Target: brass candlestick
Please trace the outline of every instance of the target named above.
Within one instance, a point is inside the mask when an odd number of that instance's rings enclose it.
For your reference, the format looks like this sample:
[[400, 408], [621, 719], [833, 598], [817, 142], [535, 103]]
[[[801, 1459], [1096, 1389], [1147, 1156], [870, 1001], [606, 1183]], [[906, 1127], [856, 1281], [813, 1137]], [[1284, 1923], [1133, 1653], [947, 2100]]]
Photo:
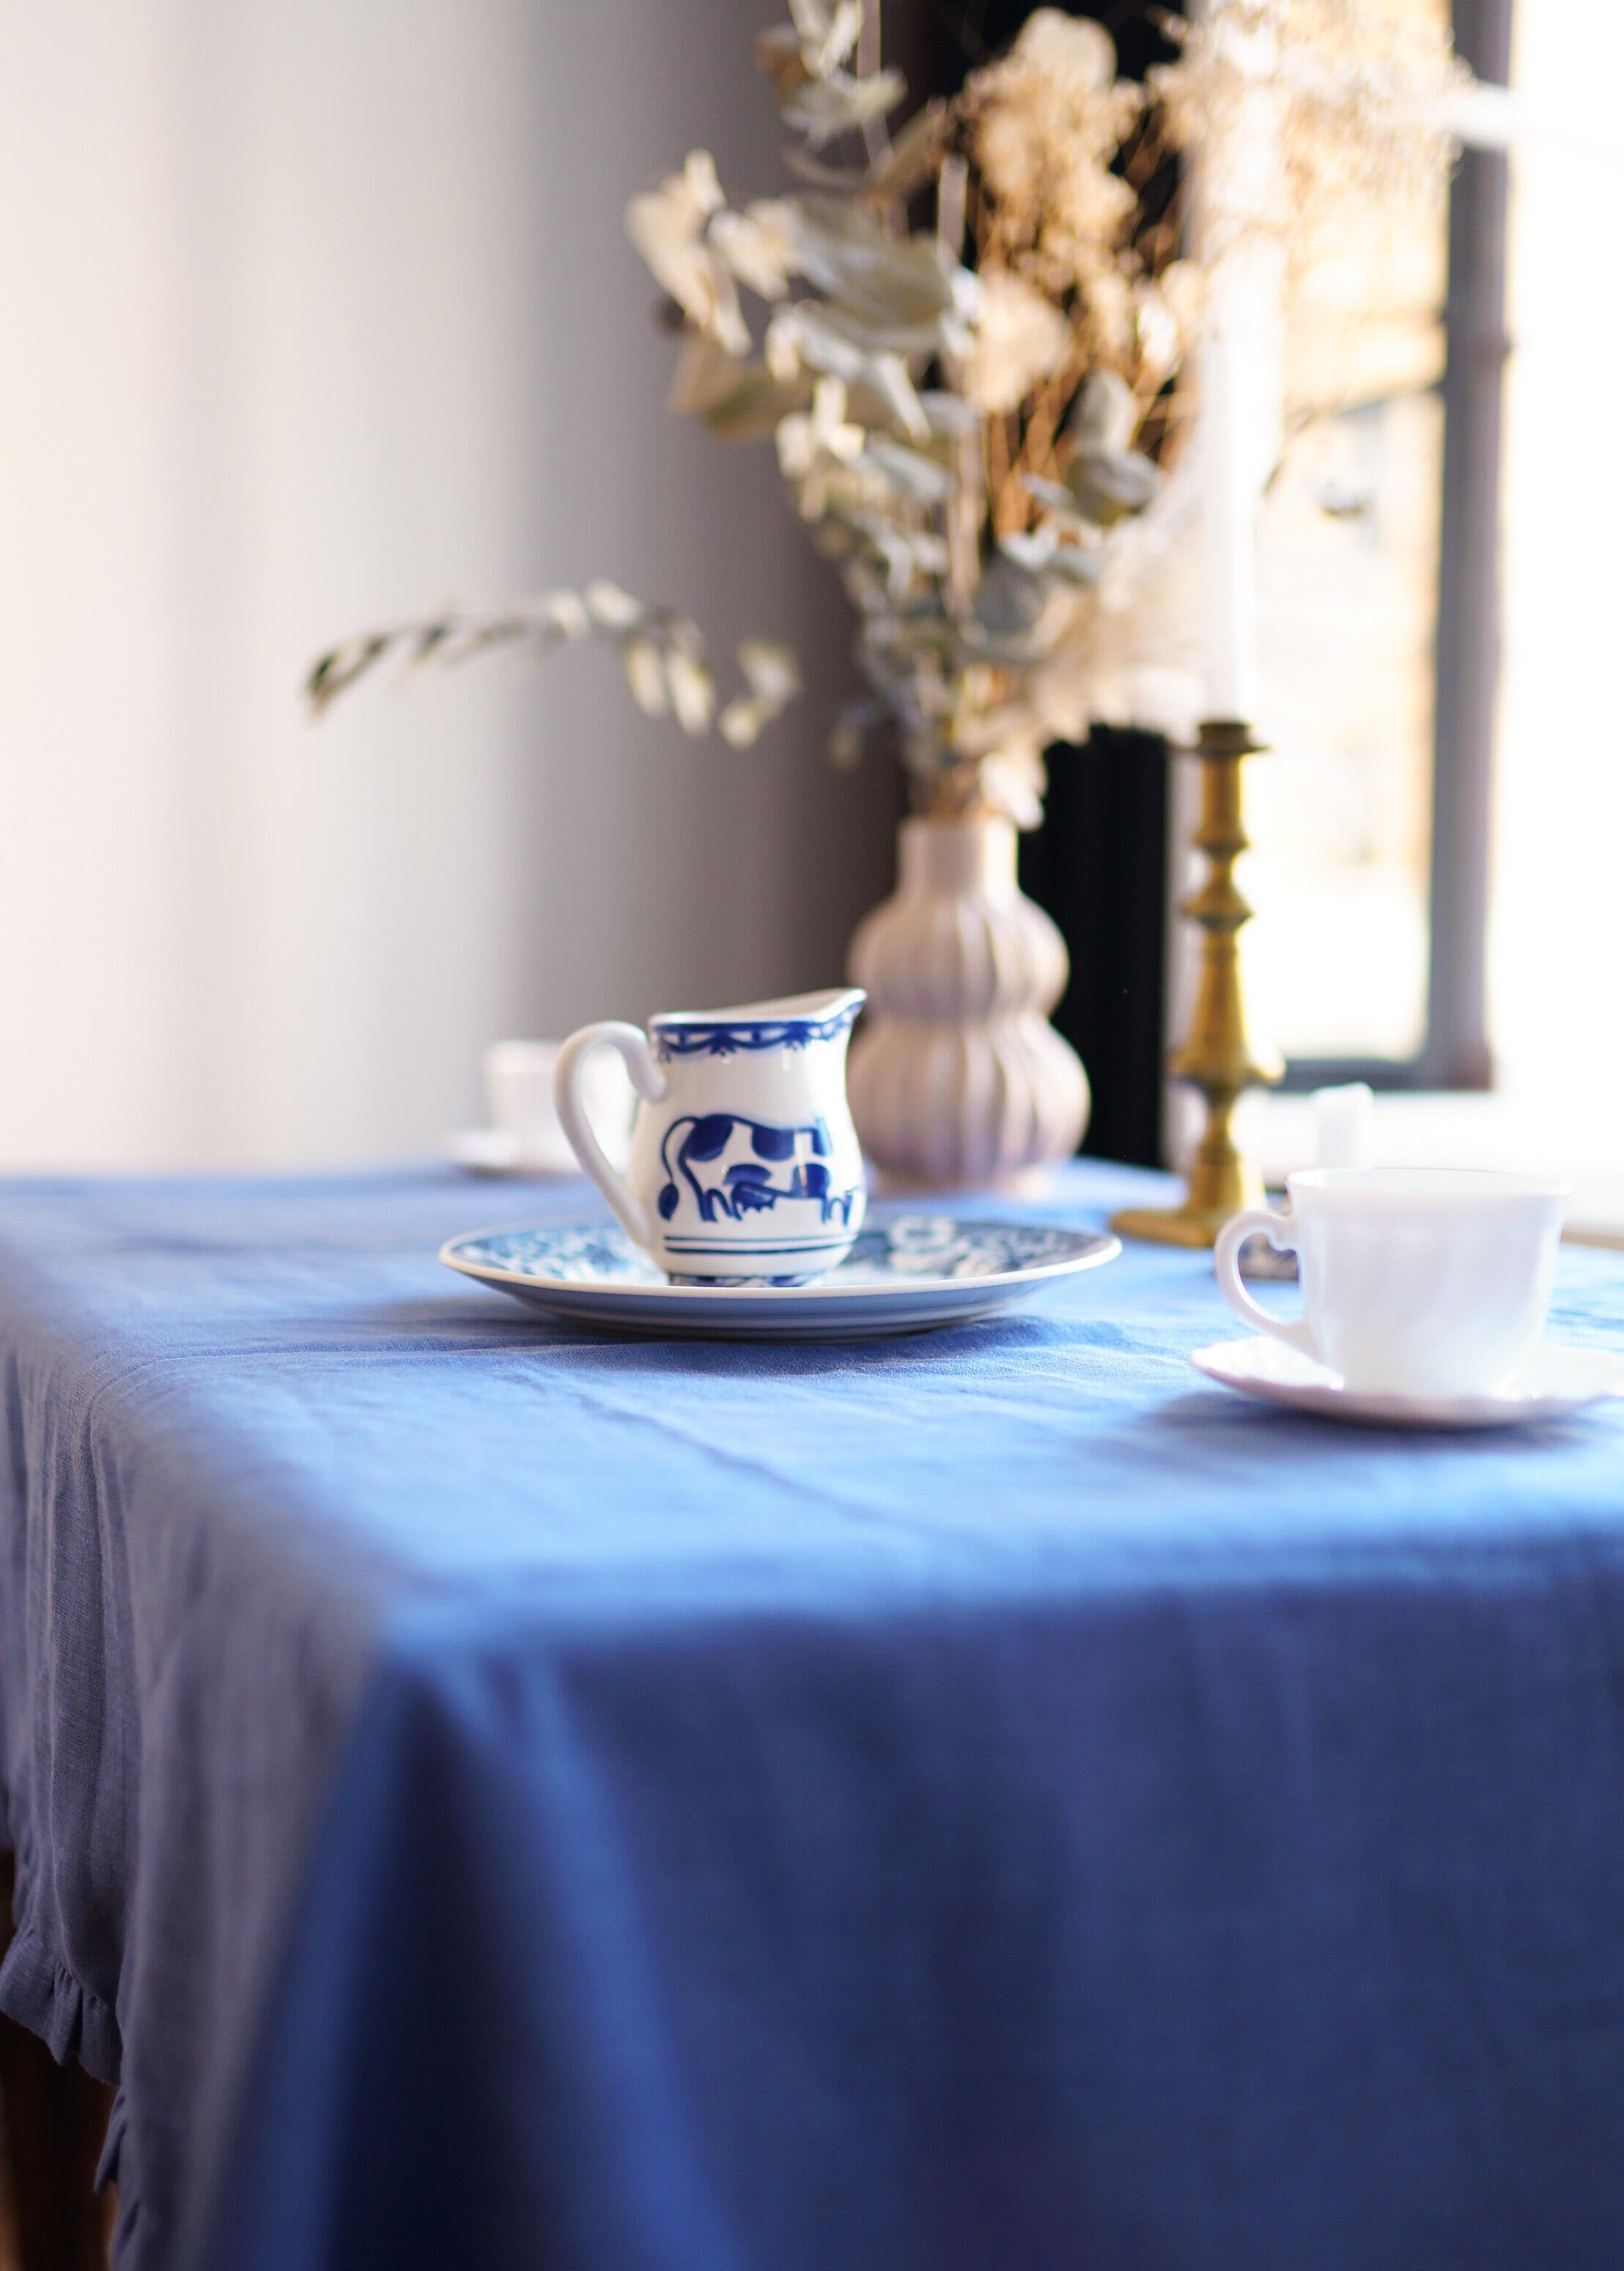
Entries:
[[1233, 881], [1235, 862], [1249, 844], [1242, 822], [1242, 766], [1246, 756], [1260, 748], [1245, 722], [1221, 719], [1203, 721], [1192, 754], [1203, 761], [1202, 810], [1192, 842], [1207, 858], [1209, 873], [1203, 885], [1179, 910], [1205, 933], [1197, 996], [1187, 1039], [1169, 1058], [1169, 1073], [1198, 1089], [1207, 1101], [1206, 1125], [1190, 1167], [1186, 1199], [1175, 1209], [1130, 1209], [1113, 1217], [1112, 1228], [1125, 1236], [1193, 1247], [1210, 1247], [1230, 1215], [1263, 1203], [1262, 1177], [1234, 1144], [1230, 1119], [1238, 1098], [1247, 1088], [1278, 1082], [1283, 1068], [1274, 1054], [1255, 1049], [1248, 1037], [1237, 949], [1237, 934], [1254, 912]]

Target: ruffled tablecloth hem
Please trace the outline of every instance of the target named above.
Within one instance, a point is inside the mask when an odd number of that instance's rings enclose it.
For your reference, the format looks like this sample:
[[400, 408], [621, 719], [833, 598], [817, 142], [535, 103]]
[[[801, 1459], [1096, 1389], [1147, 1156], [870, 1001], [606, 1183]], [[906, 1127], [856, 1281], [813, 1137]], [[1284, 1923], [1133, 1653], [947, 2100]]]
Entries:
[[45, 2040], [59, 2064], [74, 2058], [94, 2077], [114, 2087], [119, 2083], [122, 2045], [114, 2010], [80, 1984], [45, 1945], [31, 1925], [19, 1925], [0, 1964], [0, 2010]]

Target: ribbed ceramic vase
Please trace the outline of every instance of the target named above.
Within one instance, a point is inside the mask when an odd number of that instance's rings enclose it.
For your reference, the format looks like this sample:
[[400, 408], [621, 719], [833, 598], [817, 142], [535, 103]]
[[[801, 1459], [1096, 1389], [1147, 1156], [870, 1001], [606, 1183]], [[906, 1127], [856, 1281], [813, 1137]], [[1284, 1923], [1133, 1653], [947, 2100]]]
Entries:
[[963, 819], [909, 818], [900, 828], [898, 890], [857, 927], [849, 957], [849, 977], [869, 993], [869, 1015], [852, 1045], [848, 1079], [849, 1101], [864, 1152], [893, 1188], [1031, 1186], [1076, 1150], [1088, 1120], [1089, 1088], [1081, 1061], [1047, 1019], [1067, 984], [1068, 957], [1057, 926], [1017, 886], [1017, 833], [1009, 821], [990, 815]]

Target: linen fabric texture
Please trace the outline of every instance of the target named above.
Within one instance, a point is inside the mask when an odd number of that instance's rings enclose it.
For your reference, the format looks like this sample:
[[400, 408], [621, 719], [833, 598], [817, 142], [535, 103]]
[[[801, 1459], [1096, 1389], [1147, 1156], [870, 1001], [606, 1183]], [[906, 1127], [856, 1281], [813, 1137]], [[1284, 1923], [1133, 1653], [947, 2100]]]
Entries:
[[[466, 2264], [552, 2271], [1370, 2271], [1619, 2265], [1624, 2247], [1624, 1406], [1517, 1436], [1399, 1438], [1247, 1404], [1190, 1372], [1189, 1350], [1234, 1332], [1205, 1256], [1143, 1247], [990, 1323], [871, 1345], [640, 1343], [556, 1326], [438, 1268], [438, 1241], [486, 1220], [595, 1214], [580, 1184], [481, 1191], [437, 1171], [285, 1180], [13, 1183], [0, 1190], [0, 1328], [8, 1452], [0, 1482], [0, 1768], [19, 1895], [0, 2005], [120, 2089], [107, 2161], [121, 2189], [120, 2271], [344, 2271]], [[1624, 1262], [1564, 1254], [1553, 1333], [1604, 1345], [1624, 1336]], [[1079, 1164], [1029, 1217], [1092, 1225], [1154, 1180]]]

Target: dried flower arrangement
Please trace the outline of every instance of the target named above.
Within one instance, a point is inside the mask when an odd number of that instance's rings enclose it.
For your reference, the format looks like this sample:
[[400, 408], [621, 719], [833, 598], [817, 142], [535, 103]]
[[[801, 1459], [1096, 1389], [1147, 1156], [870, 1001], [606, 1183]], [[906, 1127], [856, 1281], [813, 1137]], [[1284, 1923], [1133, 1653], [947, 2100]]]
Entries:
[[[860, 620], [856, 657], [866, 692], [835, 724], [830, 754], [850, 763], [875, 734], [894, 738], [920, 808], [943, 815], [999, 809], [1029, 826], [1041, 815], [1043, 746], [1083, 725], [1075, 674], [1054, 668], [1109, 567], [1119, 527], [1152, 503], [1188, 422], [1179, 384], [1200, 296], [1173, 217], [1144, 227], [1138, 190], [1166, 148], [1146, 91], [1119, 78], [1110, 38], [1097, 24], [1038, 9], [1005, 56], [973, 74], [957, 99], [927, 103], [892, 138], [884, 124], [905, 92], [899, 73], [878, 67], [877, 20], [856, 0], [791, 0], [791, 22], [761, 34], [756, 54], [797, 144], [786, 154], [799, 193], [731, 207], [704, 152], [628, 209], [628, 232], [679, 312], [682, 341], [671, 403], [727, 439], [773, 435], [785, 481], [819, 549], [836, 563]], [[863, 137], [864, 163], [836, 167], [822, 154], [842, 135]], [[768, 310], [759, 350], [739, 305], [741, 286]], [[929, 226], [909, 228], [908, 211], [929, 202]]]
[[[850, 764], [872, 738], [889, 738], [907, 768], [916, 808], [946, 815], [1000, 810], [1029, 827], [1041, 817], [1045, 745], [1077, 734], [1096, 710], [1140, 598], [1156, 644], [1148, 585], [1200, 507], [1186, 442], [1205, 277], [1191, 257], [1177, 200], [1145, 197], [1177, 149], [1220, 146], [1261, 83], [1277, 105], [1283, 165], [1271, 211], [1247, 220], [1303, 245], [1307, 219], [1350, 188], [1377, 197], [1440, 181], [1451, 145], [1433, 114], [1471, 78], [1450, 58], [1447, 32], [1360, 0], [1206, 0], [1193, 25], [1163, 19], [1182, 56], [1141, 85], [1118, 78], [1112, 40], [1099, 24], [1039, 7], [1007, 53], [889, 131], [906, 90], [900, 73], [879, 66], [879, 0], [789, 0], [790, 21], [760, 34], [755, 53], [793, 142], [785, 153], [796, 194], [732, 205], [705, 151], [627, 207], [627, 231], [665, 294], [680, 344], [670, 404], [729, 441], [771, 438], [797, 510], [840, 573], [859, 618], [856, 660], [866, 691], [835, 724], [830, 756]], [[794, 653], [762, 639], [738, 649], [743, 690], [722, 705], [697, 626], [602, 582], [489, 614], [456, 609], [362, 635], [320, 658], [306, 684], [317, 712], [389, 656], [441, 664], [518, 643], [545, 652], [588, 637], [614, 645], [640, 708], [745, 747], [802, 689]], [[1208, 215], [1200, 250], [1208, 269], [1232, 249]], [[741, 305], [741, 288], [766, 309], [759, 344]]]
[[[856, 659], [867, 692], [835, 725], [830, 754], [849, 763], [878, 732], [893, 736], [921, 808], [945, 814], [1001, 809], [1029, 826], [1041, 815], [1042, 747], [1081, 725], [1074, 679], [1049, 668], [1108, 568], [1118, 528], [1153, 503], [1188, 420], [1179, 385], [1199, 294], [1173, 220], [1140, 227], [1138, 188], [1165, 152], [1146, 90], [1118, 79], [1111, 40], [1098, 26], [1040, 8], [1005, 57], [975, 72], [953, 102], [930, 101], [892, 138], [885, 125], [906, 92], [899, 73], [878, 65], [878, 12], [857, 0], [790, 0], [791, 22], [760, 34], [755, 52], [795, 144], [786, 155], [798, 193], [732, 207], [705, 152], [627, 208], [627, 231], [667, 295], [681, 339], [671, 404], [729, 440], [774, 437], [783, 478], [819, 549], [835, 562], [860, 618]], [[793, 653], [760, 639], [738, 650], [744, 691], [721, 707], [696, 625], [601, 582], [489, 614], [452, 608], [347, 640], [315, 662], [306, 689], [317, 712], [390, 655], [439, 665], [521, 643], [545, 652], [588, 637], [614, 644], [640, 707], [745, 746], [801, 690]], [[768, 311], [759, 350], [740, 304], [741, 286]], [[861, 163], [830, 163], [843, 138], [862, 146]], [[908, 205], [930, 198], [930, 226], [909, 229]]]

